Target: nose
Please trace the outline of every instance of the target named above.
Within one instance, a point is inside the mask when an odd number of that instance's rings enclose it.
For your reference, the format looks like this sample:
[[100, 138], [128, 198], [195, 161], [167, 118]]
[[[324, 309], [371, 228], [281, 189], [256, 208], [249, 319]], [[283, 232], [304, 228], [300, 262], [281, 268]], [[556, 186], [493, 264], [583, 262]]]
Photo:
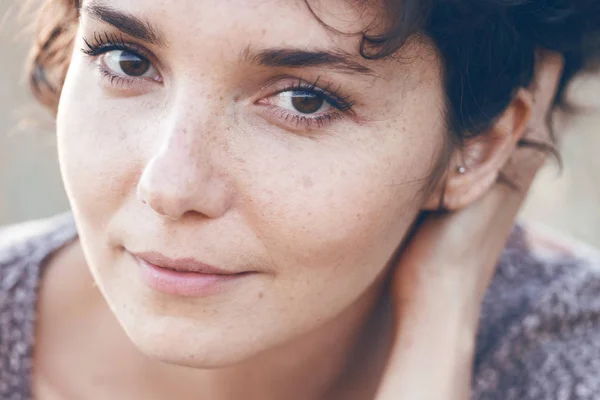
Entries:
[[138, 182], [137, 191], [138, 199], [152, 209], [155, 213], [173, 220], [178, 220], [188, 213], [200, 214], [208, 218], [217, 218], [226, 213], [230, 206], [232, 199], [232, 191], [227, 179], [221, 168], [215, 164], [215, 157], [207, 147], [202, 145], [204, 141], [186, 129], [172, 131], [165, 139], [161, 147], [147, 163]]

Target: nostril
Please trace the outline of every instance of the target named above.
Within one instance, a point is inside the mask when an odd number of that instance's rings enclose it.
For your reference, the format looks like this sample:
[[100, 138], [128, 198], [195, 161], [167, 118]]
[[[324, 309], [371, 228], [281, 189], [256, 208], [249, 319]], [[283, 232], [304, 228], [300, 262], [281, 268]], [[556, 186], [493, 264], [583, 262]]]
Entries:
[[143, 189], [142, 185], [139, 185], [137, 192], [137, 197], [139, 201], [143, 204], [147, 206], [155, 213], [160, 216], [168, 218], [174, 220], [178, 219], [168, 211], [163, 204], [164, 204], [165, 200], [163, 199], [161, 200], [158, 196], [150, 194], [149, 191]]
[[151, 207], [154, 212], [159, 215], [163, 217], [166, 217], [170, 219], [176, 220], [177, 218], [173, 216], [162, 207]]
[[164, 208], [158, 206], [156, 207], [152, 207], [151, 205], [152, 210], [156, 212], [158, 214], [162, 216], [167, 216], [167, 212], [164, 211]]
[[[156, 214], [163, 217], [173, 220], [178, 220], [181, 216], [183, 214], [176, 211], [181, 207], [175, 206], [170, 208], [167, 206], [169, 205], [165, 206], [166, 199], [161, 199], [154, 197], [156, 198], [151, 198], [147, 201], [141, 201], [145, 204]], [[172, 198], [170, 201], [174, 201]]]

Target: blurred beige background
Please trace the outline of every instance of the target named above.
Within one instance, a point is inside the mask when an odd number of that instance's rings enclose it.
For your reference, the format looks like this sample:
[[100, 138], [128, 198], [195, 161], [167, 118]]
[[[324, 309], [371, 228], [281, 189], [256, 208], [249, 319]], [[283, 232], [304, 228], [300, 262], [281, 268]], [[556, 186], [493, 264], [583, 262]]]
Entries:
[[28, 22], [18, 16], [19, 10], [14, 5], [24, 1], [0, 0], [0, 225], [32, 218], [44, 217], [68, 208], [59, 177], [58, 168], [56, 160], [51, 116], [33, 102], [22, 81], [23, 71], [22, 67], [28, 48], [29, 36], [23, 33]]
[[[52, 120], [48, 114], [33, 102], [22, 81], [22, 65], [26, 56], [28, 39], [27, 35], [18, 34], [26, 22], [20, 18], [12, 0], [0, 0], [0, 225], [35, 218], [49, 216], [69, 208], [61, 185], [55, 151]], [[536, 183], [523, 213], [523, 217], [541, 222], [596, 246], [600, 247], [600, 156], [596, 153], [600, 152], [600, 77], [581, 77], [572, 87], [571, 94], [573, 103], [598, 108], [596, 112], [569, 120], [568, 128], [562, 128], [566, 133], [560, 150], [564, 159], [564, 169], [561, 174], [553, 161], [542, 173]]]

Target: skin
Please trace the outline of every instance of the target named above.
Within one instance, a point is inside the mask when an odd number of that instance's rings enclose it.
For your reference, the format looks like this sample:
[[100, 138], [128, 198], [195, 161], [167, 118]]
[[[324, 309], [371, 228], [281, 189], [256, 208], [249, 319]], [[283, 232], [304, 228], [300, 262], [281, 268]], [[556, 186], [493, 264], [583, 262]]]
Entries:
[[[523, 133], [530, 115], [531, 99], [527, 92], [520, 93], [486, 137], [454, 153], [443, 184], [429, 189], [433, 170], [445, 147], [441, 66], [432, 45], [408, 43], [403, 49], [411, 63], [384, 60], [367, 62], [357, 55], [358, 38], [328, 32], [300, 2], [268, 0], [259, 3], [234, 0], [213, 3], [193, 1], [126, 0], [101, 3], [151, 22], [165, 46], [150, 45], [123, 34], [123, 41], [141, 46], [155, 67], [144, 79], [113, 83], [99, 72], [98, 65], [115, 65], [108, 56], [92, 57], [81, 52], [97, 33], [121, 34], [84, 10], [98, 3], [85, 2], [74, 51], [57, 114], [58, 147], [62, 174], [79, 232], [79, 240], [55, 255], [43, 283], [35, 370], [37, 398], [204, 398], [208, 399], [373, 398], [391, 346], [392, 325], [385, 288], [391, 259], [421, 211], [436, 207], [444, 187], [447, 208], [460, 209], [486, 194]], [[143, 283], [130, 252], [158, 251], [172, 258], [191, 257], [229, 271], [253, 271], [249, 276], [211, 296], [191, 298], [158, 293]], [[294, 123], [294, 111], [279, 92], [300, 80], [338, 90], [355, 103], [351, 112], [338, 111], [329, 122]], [[317, 66], [300, 68], [259, 66], [248, 61], [253, 53], [264, 48], [324, 49], [352, 54], [352, 60], [372, 70], [368, 74]], [[334, 21], [337, 29], [353, 30], [372, 21], [350, 11]], [[456, 164], [468, 166], [469, 174], [455, 174]], [[75, 373], [82, 379], [67, 379]]]

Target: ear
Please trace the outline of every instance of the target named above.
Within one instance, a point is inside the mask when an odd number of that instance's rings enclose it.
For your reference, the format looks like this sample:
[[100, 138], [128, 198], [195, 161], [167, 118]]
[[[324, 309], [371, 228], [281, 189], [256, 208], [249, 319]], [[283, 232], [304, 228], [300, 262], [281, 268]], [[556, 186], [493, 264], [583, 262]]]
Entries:
[[424, 209], [429, 211], [438, 210], [441, 206], [448, 210], [457, 210], [467, 206], [481, 197], [495, 184], [502, 170], [526, 132], [532, 112], [533, 102], [531, 91], [520, 89], [507, 108], [490, 129], [475, 138], [467, 140], [462, 147], [454, 150], [448, 168], [443, 177], [427, 199]]

